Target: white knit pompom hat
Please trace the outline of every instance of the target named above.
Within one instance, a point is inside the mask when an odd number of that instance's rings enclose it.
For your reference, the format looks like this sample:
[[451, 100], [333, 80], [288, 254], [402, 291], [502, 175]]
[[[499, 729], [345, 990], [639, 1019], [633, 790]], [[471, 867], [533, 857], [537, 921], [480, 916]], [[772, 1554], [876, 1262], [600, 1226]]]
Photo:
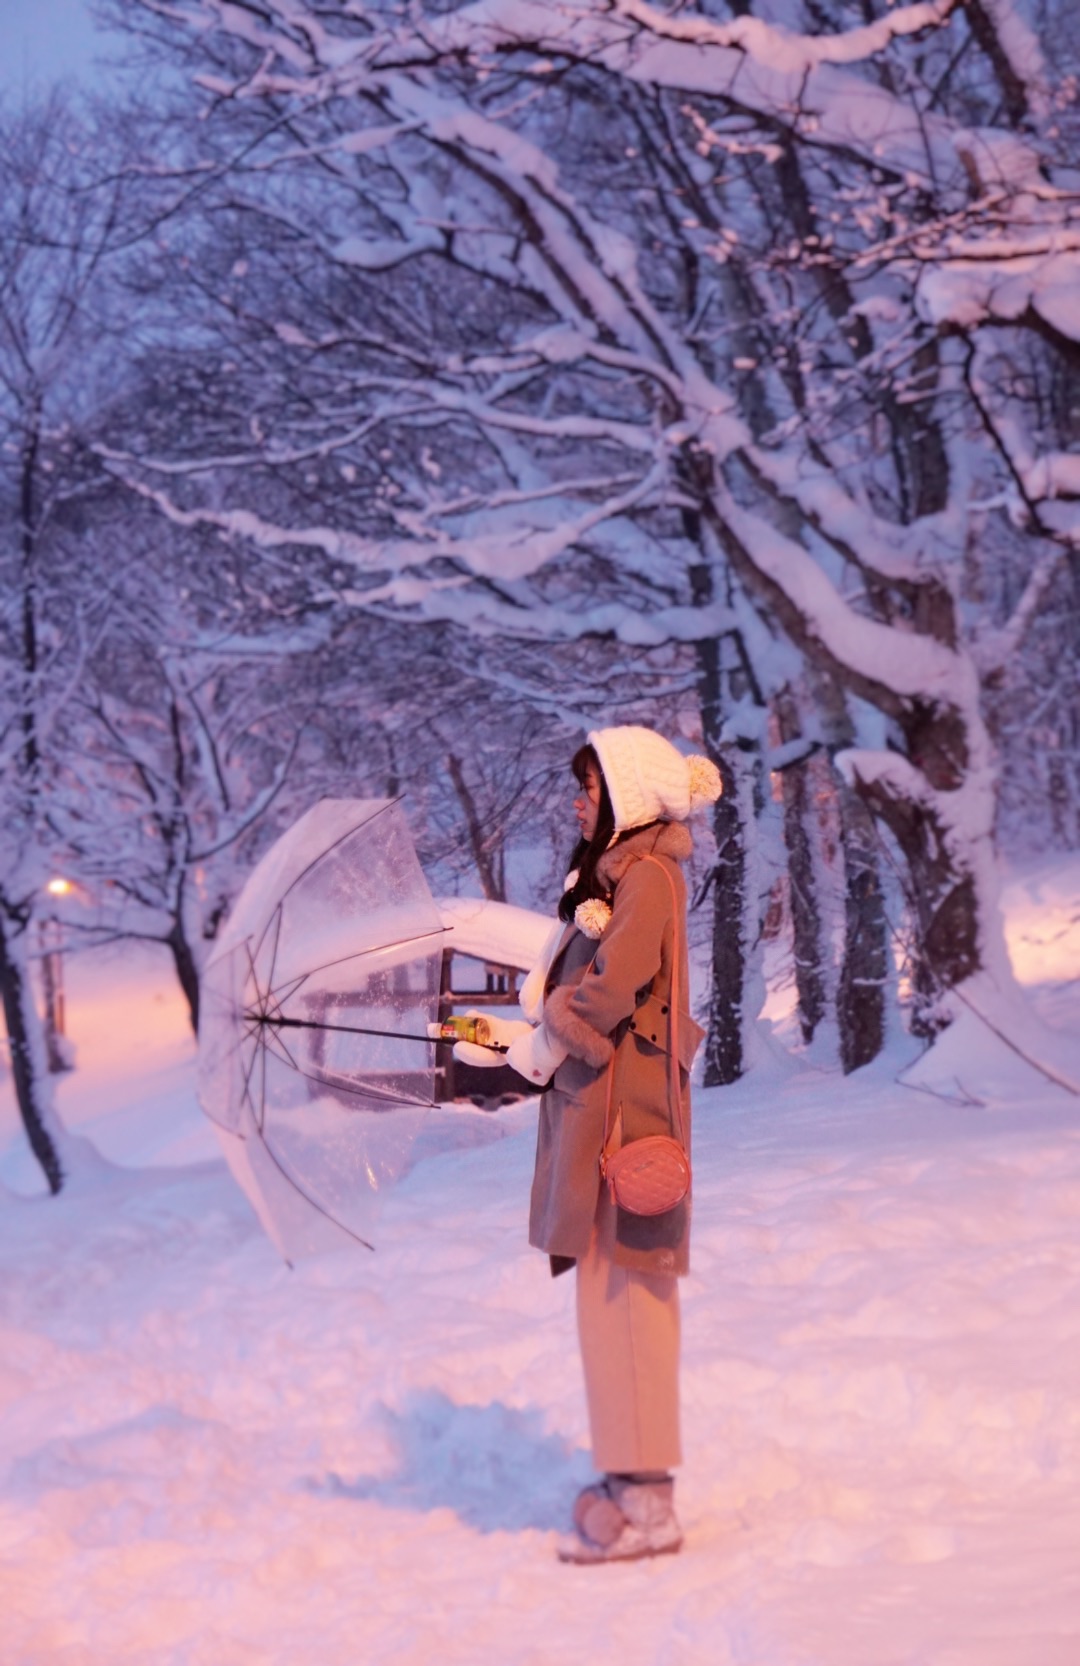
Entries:
[[588, 740], [597, 753], [614, 812], [616, 834], [659, 820], [682, 821], [695, 810], [716, 801], [721, 792], [721, 778], [714, 763], [703, 755], [683, 756], [671, 743], [648, 728], [628, 725], [589, 732]]

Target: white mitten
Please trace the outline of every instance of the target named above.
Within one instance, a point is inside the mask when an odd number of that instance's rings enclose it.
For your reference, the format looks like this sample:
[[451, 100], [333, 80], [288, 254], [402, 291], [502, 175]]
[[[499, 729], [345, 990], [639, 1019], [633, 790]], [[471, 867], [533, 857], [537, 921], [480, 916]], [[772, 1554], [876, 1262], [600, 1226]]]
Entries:
[[455, 1043], [452, 1055], [461, 1062], [481, 1068], [498, 1068], [508, 1061], [508, 1053], [494, 1050], [498, 1048], [506, 1049], [516, 1040], [532, 1033], [532, 1027], [524, 1021], [498, 1018], [489, 1012], [482, 1013], [474, 1009], [466, 1012], [465, 1017], [476, 1018], [483, 1017], [490, 1027], [492, 1046], [483, 1046], [463, 1041]]
[[506, 1048], [518, 1038], [531, 1030], [531, 1026], [523, 1020], [513, 1020], [498, 1017], [489, 1010], [483, 1013], [471, 1009], [465, 1016], [473, 1018], [484, 1017], [490, 1028], [492, 1044], [499, 1047]]
[[537, 1027], [526, 1026], [526, 1033], [520, 1035], [510, 1043], [505, 1060], [516, 1071], [528, 1080], [537, 1084], [545, 1084], [568, 1055], [567, 1049], [551, 1039], [542, 1020]]
[[454, 1058], [463, 1063], [481, 1068], [499, 1068], [506, 1063], [507, 1055], [491, 1048], [463, 1041], [455, 1042], [452, 1050]]

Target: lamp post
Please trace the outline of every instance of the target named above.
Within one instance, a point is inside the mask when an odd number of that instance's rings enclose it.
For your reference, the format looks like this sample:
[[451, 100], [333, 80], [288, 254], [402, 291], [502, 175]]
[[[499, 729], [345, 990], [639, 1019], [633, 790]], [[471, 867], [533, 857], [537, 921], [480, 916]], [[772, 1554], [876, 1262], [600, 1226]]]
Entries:
[[[62, 921], [55, 915], [40, 922], [42, 978], [45, 1010], [45, 1036], [49, 1072], [55, 1075], [71, 1067], [63, 1042], [65, 1034], [65, 1004], [63, 978], [63, 950]], [[70, 895], [74, 888], [71, 881], [56, 875], [48, 881], [45, 889], [50, 896], [58, 900]]]

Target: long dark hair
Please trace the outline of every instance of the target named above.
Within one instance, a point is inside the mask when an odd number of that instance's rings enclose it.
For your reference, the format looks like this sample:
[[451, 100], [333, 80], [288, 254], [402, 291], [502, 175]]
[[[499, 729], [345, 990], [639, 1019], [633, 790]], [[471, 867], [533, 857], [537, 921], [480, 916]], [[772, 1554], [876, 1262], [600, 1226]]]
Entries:
[[610, 901], [610, 892], [600, 885], [596, 877], [596, 865], [611, 843], [615, 827], [614, 811], [598, 755], [590, 744], [584, 744], [575, 754], [571, 762], [571, 769], [581, 787], [585, 788], [587, 771], [590, 766], [595, 770], [600, 782], [600, 796], [596, 829], [592, 840], [579, 839], [570, 858], [569, 870], [578, 869], [578, 877], [573, 887], [563, 893], [558, 910], [560, 918], [568, 922], [572, 920], [577, 906], [584, 901], [597, 896]]

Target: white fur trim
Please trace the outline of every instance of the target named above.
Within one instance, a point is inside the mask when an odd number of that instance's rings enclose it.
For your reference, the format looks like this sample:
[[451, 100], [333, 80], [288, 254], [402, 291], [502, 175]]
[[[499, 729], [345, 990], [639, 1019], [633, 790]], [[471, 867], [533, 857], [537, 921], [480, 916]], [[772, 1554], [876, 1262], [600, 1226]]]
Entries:
[[596, 873], [599, 883], [606, 888], [614, 888], [637, 860], [646, 855], [662, 856], [678, 863], [686, 863], [692, 854], [693, 842], [689, 830], [679, 823], [663, 823], [657, 828], [650, 827], [633, 833], [605, 852], [598, 862]]
[[597, 1069], [604, 1067], [613, 1056], [614, 1046], [610, 1037], [603, 1034], [578, 1016], [570, 1005], [575, 990], [568, 986], [559, 986], [552, 990], [545, 1013], [545, 1026], [549, 1034], [558, 1045], [564, 1046], [569, 1053]]
[[566, 928], [561, 918], [553, 924], [536, 963], [526, 976], [519, 994], [519, 1005], [524, 1016], [531, 1024], [538, 1024], [541, 1020], [544, 1002], [544, 991], [549, 971]]

